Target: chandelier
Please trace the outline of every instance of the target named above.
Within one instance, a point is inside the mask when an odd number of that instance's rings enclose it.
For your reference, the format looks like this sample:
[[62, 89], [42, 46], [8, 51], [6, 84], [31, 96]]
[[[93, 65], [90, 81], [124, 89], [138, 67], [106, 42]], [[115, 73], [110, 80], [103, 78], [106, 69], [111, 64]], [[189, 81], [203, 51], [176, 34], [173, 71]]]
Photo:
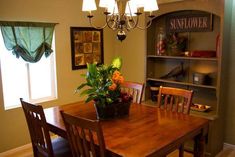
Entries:
[[[82, 12], [83, 11], [87, 11], [88, 13], [88, 17], [90, 25], [94, 28], [98, 29], [102, 29], [106, 27], [108, 27], [113, 30], [117, 32], [117, 36], [118, 40], [122, 41], [126, 38], [126, 34], [125, 31], [129, 31], [132, 29], [137, 28], [143, 30], [148, 28], [151, 24], [154, 17], [155, 16], [151, 13], [154, 11], [158, 10], [158, 7], [157, 0], [100, 0], [99, 3], [99, 7], [103, 8], [104, 9], [105, 23], [103, 26], [95, 26], [92, 22], [92, 20], [94, 16], [91, 12], [97, 9], [95, 0], [83, 0]], [[149, 20], [146, 24], [145, 26], [140, 26], [139, 23], [139, 16], [144, 12], [149, 12], [148, 16]]]

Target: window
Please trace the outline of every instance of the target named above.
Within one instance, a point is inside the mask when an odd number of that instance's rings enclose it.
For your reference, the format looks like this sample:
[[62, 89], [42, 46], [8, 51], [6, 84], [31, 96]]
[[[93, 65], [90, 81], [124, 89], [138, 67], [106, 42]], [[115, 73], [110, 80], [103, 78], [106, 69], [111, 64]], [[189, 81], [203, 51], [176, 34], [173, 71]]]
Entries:
[[5, 109], [9, 109], [14, 108], [21, 106], [20, 103], [19, 98], [23, 97], [22, 98], [32, 103], [37, 103], [52, 100], [57, 98], [56, 80], [55, 63], [55, 43], [53, 38], [52, 47], [54, 51], [47, 59], [44, 55], [41, 60], [36, 63], [27, 63], [22, 58], [18, 59], [10, 52], [5, 48], [3, 40], [1, 33], [0, 34], [0, 62], [2, 85], [2, 90], [4, 101], [4, 105]]

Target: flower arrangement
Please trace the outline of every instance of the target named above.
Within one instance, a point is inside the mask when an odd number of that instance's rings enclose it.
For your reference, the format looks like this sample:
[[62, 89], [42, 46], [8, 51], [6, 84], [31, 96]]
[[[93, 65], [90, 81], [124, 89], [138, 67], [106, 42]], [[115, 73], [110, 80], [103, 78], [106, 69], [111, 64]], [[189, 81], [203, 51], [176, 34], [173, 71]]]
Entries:
[[[87, 95], [86, 103], [94, 99], [95, 103], [102, 107], [104, 107], [113, 103], [124, 102], [129, 102], [132, 100], [132, 96], [125, 93], [121, 92], [121, 85], [124, 81], [124, 77], [122, 75], [120, 71], [122, 65], [122, 61], [120, 57], [116, 57], [118, 58], [113, 59], [111, 65], [98, 65], [95, 63], [89, 64], [88, 62], [87, 67], [87, 71], [86, 75], [82, 75], [85, 77], [86, 81], [87, 82], [83, 83], [77, 87], [76, 91], [81, 93], [79, 94], [82, 95]], [[84, 88], [85, 87], [89, 87], [82, 91], [80, 90]]]
[[167, 35], [166, 44], [167, 42], [167, 52], [172, 53], [168, 55], [181, 55], [181, 52], [183, 55], [187, 47], [187, 38], [183, 36], [179, 36], [179, 34], [177, 33], [174, 33]]

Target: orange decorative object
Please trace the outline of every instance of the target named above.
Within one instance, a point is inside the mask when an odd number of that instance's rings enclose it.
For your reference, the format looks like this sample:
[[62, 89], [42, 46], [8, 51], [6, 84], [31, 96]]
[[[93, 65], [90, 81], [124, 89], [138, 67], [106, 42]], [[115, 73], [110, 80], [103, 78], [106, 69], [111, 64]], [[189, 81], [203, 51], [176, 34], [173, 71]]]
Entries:
[[115, 71], [113, 74], [112, 79], [114, 83], [120, 84], [124, 82], [124, 78], [119, 71]]
[[216, 51], [212, 50], [199, 50], [195, 51], [191, 51], [190, 54], [191, 57], [209, 57], [207, 58], [212, 57], [216, 57]]
[[110, 90], [114, 91], [117, 87], [117, 86], [114, 82], [110, 87], [109, 85], [109, 90]]

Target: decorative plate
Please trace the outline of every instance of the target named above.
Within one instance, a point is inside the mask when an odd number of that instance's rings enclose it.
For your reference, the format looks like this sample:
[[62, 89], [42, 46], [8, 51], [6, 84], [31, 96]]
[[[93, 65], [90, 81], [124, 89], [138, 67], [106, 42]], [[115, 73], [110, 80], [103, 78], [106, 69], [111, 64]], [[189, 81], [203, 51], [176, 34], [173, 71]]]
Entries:
[[211, 107], [211, 106], [199, 104], [193, 104], [190, 108], [190, 109], [195, 111], [204, 112], [210, 109]]

